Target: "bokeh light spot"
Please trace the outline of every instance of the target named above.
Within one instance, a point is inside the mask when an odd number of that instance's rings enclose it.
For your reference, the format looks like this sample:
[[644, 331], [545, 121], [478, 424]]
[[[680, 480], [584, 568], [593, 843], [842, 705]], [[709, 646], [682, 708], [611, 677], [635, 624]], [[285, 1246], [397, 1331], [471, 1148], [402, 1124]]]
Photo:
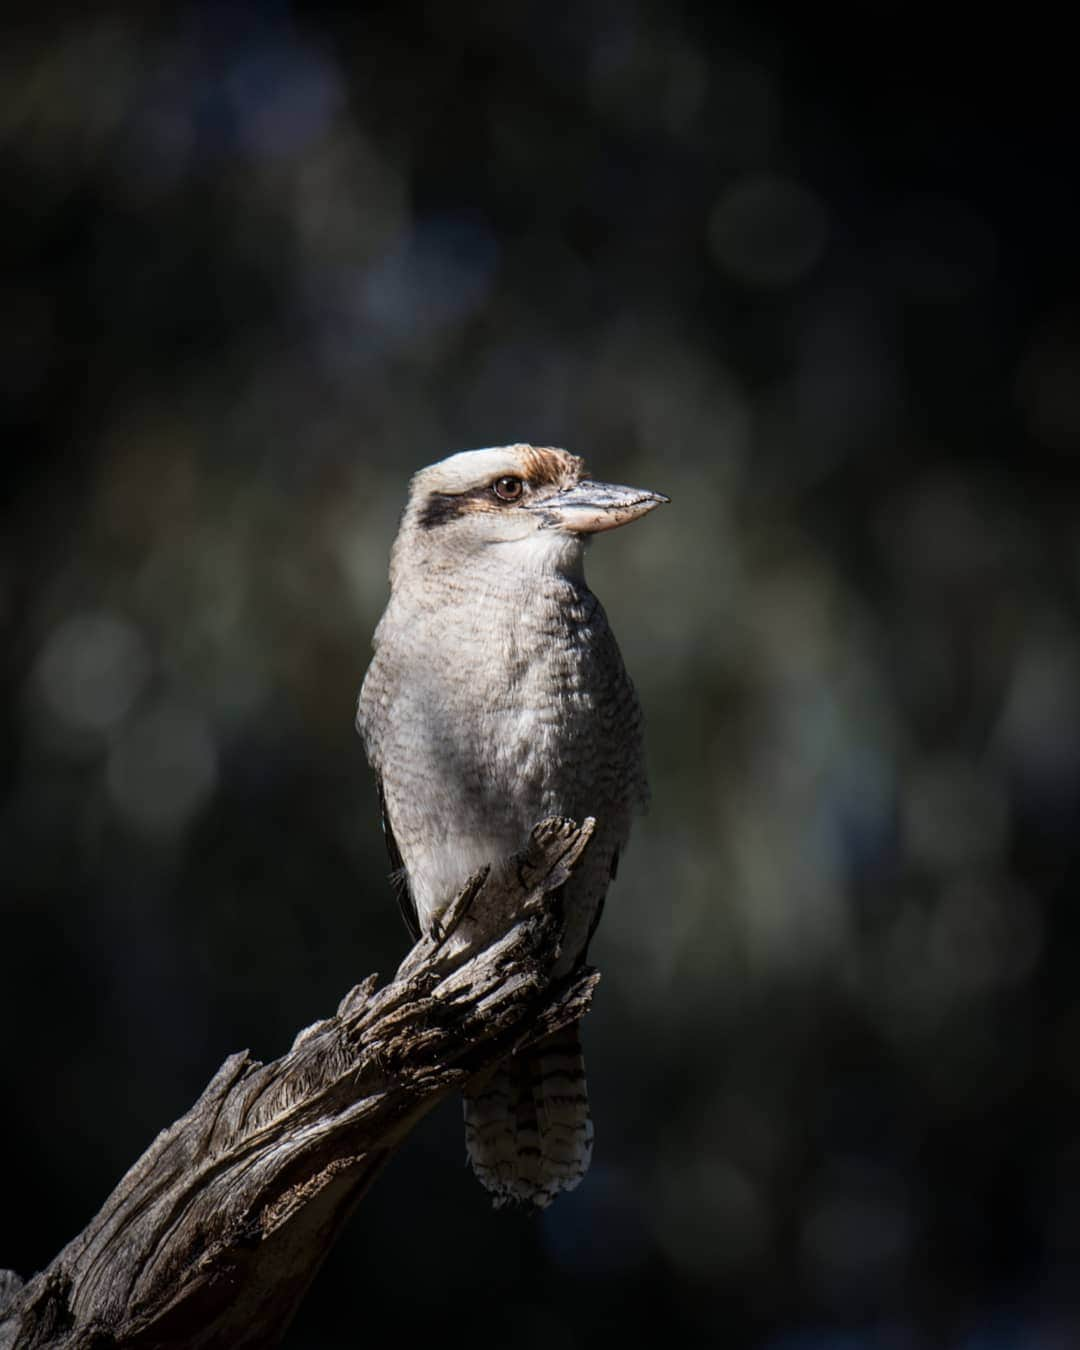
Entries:
[[420, 341], [442, 329], [461, 323], [481, 307], [490, 292], [499, 253], [495, 237], [482, 221], [472, 216], [437, 216], [422, 222], [368, 272], [364, 288], [365, 309], [368, 319], [404, 346]]
[[857, 1284], [868, 1294], [874, 1286], [900, 1277], [912, 1238], [912, 1224], [904, 1184], [895, 1173], [859, 1160], [828, 1166], [814, 1184], [808, 1202], [802, 1236], [803, 1255], [809, 1277], [825, 1296], [849, 1295]]
[[695, 1165], [685, 1160], [680, 1166], [675, 1156], [667, 1155], [667, 1183], [663, 1191], [658, 1218], [658, 1237], [668, 1257], [688, 1276], [710, 1282], [720, 1273], [739, 1270], [760, 1261], [769, 1243], [769, 1216], [762, 1194], [748, 1173], [723, 1157], [700, 1158]]
[[174, 833], [183, 829], [209, 800], [217, 782], [217, 751], [208, 722], [198, 713], [170, 702], [162, 702], [137, 719], [127, 730], [110, 755], [107, 770], [107, 785], [114, 808], [131, 826], [148, 833]]
[[710, 239], [715, 260], [726, 272], [749, 286], [779, 289], [799, 281], [810, 273], [823, 255], [828, 235], [828, 216], [823, 202], [809, 188], [789, 179], [769, 173], [739, 178], [716, 202], [710, 218]]
[[100, 736], [109, 733], [125, 718], [141, 692], [152, 668], [147, 647], [137, 628], [120, 615], [103, 611], [74, 614], [57, 625], [46, 640], [35, 665], [32, 681], [46, 712], [59, 729]]

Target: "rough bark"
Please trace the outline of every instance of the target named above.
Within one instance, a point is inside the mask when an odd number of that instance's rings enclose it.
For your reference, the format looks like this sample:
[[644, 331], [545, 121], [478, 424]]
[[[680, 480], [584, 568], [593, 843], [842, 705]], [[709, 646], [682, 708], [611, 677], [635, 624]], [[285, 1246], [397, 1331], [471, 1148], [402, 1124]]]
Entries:
[[345, 996], [335, 1015], [300, 1032], [288, 1054], [266, 1065], [241, 1052], [228, 1058], [188, 1114], [164, 1131], [128, 1172], [95, 1218], [48, 1267], [24, 1284], [12, 1272], [0, 1272], [0, 1350], [57, 1347], [67, 1350], [266, 1347], [277, 1344], [343, 1224], [375, 1177], [419, 1120], [450, 1092], [517, 1049], [583, 1015], [598, 976], [586, 969], [554, 985], [551, 976], [563, 929], [558, 892], [588, 844], [595, 823], [550, 819], [535, 827], [528, 849], [509, 865], [474, 877], [452, 904], [438, 930], [421, 938], [383, 989], [372, 976]]

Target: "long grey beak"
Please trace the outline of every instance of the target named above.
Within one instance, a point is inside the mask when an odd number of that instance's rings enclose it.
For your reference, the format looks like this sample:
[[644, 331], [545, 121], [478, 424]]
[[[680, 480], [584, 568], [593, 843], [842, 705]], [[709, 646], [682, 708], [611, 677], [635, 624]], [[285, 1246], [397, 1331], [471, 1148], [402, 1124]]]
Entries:
[[559, 528], [572, 533], [592, 534], [615, 528], [637, 519], [661, 504], [668, 503], [670, 499], [664, 495], [627, 486], [585, 480], [529, 507], [542, 517], [542, 528]]

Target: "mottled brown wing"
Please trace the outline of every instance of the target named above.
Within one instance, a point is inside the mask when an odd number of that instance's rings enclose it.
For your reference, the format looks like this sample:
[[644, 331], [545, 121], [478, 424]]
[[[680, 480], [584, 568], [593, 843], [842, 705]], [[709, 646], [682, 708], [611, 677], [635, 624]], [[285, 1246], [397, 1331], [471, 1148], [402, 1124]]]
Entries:
[[376, 780], [383, 832], [387, 850], [392, 869], [391, 880], [405, 924], [414, 942], [420, 938], [420, 926], [416, 906], [412, 896], [404, 863], [393, 832], [381, 776], [376, 775]]

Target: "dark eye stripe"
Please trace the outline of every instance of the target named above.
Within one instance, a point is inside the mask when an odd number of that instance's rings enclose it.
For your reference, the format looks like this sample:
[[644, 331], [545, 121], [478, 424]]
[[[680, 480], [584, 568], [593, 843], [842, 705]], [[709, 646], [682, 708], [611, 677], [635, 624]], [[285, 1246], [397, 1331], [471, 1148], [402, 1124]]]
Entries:
[[[525, 484], [523, 479], [515, 475], [503, 475], [493, 483], [479, 486], [462, 493], [449, 493], [431, 492], [418, 512], [417, 520], [420, 527], [426, 530], [445, 525], [466, 514], [480, 510], [501, 509], [507, 504], [519, 501], [524, 494]], [[514, 496], [508, 497], [497, 491], [498, 484], [516, 483], [519, 489]]]
[[422, 529], [431, 529], [448, 523], [464, 513], [467, 509], [467, 498], [461, 495], [433, 492], [428, 496], [418, 517], [418, 523]]

